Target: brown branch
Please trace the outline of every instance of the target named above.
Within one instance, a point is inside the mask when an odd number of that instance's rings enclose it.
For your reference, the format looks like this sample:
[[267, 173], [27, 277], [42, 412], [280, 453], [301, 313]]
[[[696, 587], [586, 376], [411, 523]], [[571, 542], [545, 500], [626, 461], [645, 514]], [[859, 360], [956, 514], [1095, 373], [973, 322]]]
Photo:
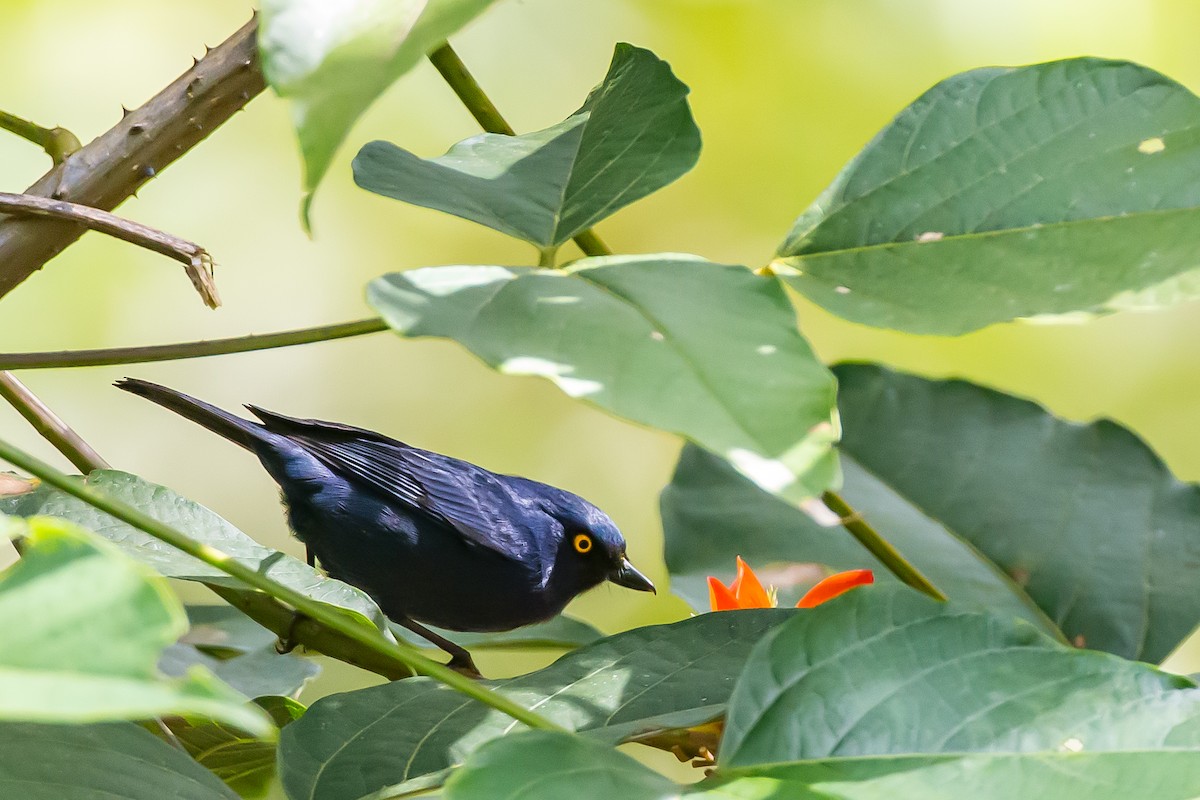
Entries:
[[173, 235], [89, 206], [44, 197], [0, 192], [0, 211], [72, 221], [91, 229], [170, 257], [185, 265], [185, 272], [207, 306], [216, 308], [221, 304], [212, 273], [212, 258], [201, 246]]
[[[259, 65], [256, 44], [257, 19], [253, 19], [139, 109], [129, 112], [117, 125], [69, 157], [26, 190], [25, 194], [64, 200], [103, 210], [113, 210], [136, 190], [220, 126], [264, 89], [264, 79]], [[76, 223], [0, 215], [0, 298], [9, 292], [82, 235], [86, 228]]]
[[97, 452], [10, 372], [2, 371], [0, 375], [0, 396], [6, 400], [49, 442], [65, 456], [77, 468], [84, 474], [96, 469], [106, 469], [110, 467]]

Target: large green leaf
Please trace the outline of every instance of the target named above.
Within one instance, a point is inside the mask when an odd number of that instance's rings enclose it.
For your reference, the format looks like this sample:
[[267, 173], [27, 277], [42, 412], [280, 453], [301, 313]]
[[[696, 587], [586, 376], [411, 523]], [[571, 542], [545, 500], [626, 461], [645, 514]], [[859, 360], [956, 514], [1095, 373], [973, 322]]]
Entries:
[[528, 731], [488, 743], [472, 755], [467, 765], [452, 776], [447, 783], [445, 797], [450, 800], [558, 800], [569, 797], [573, 800], [667, 800], [678, 797], [678, 787], [667, 778], [641, 765], [630, 757], [615, 750], [577, 736], [552, 731]]
[[0, 574], [0, 630], [4, 634], [0, 653], [0, 719], [45, 722], [77, 722], [154, 717], [170, 714], [202, 714], [234, 724], [261, 736], [274, 731], [265, 716], [248, 707], [240, 696], [203, 669], [193, 669], [178, 680], [167, 680], [155, 667], [161, 652], [187, 629], [182, 606], [161, 577], [119, 552], [115, 547], [61, 520], [35, 518], [27, 521], [21, 559]]
[[305, 167], [304, 188], [310, 195], [305, 204], [305, 219], [311, 194], [325, 173], [336, 150], [357, 118], [393, 81], [413, 67], [428, 52], [485, 9], [493, 0], [343, 0], [334, 4], [323, 0], [262, 0], [259, 48], [267, 81], [281, 97], [290, 100]]
[[[797, 612], [782, 610], [757, 610], [705, 615], [670, 625], [645, 627], [614, 636], [572, 652], [543, 670], [506, 681], [486, 682], [489, 686], [564, 727], [584, 732], [602, 741], [613, 742], [666, 729], [696, 725], [722, 715], [734, 679], [752, 646], [772, 627]], [[305, 716], [282, 731], [280, 742], [280, 775], [292, 800], [353, 800], [383, 787], [446, 769], [483, 743], [516, 729], [519, 723], [426, 679], [416, 678], [324, 698], [314, 703]]]
[[[324, 576], [306, 564], [283, 553], [261, 545], [210, 510], [168, 489], [124, 472], [103, 470], [90, 473], [85, 480], [92, 486], [187, 534], [192, 538], [214, 547], [267, 576], [321, 602], [338, 607], [364, 623], [386, 630], [386, 619], [374, 602], [358, 589]], [[0, 513], [24, 517], [40, 514], [65, 519], [94, 531], [115, 544], [126, 553], [167, 577], [197, 581], [250, 592], [241, 582], [72, 496], [43, 484], [32, 492], [0, 498]]]
[[1171, 750], [1093, 753], [1066, 752], [1022, 754], [1009, 753], [846, 759], [766, 766], [723, 773], [717, 780], [699, 783], [683, 796], [689, 800], [762, 800], [767, 797], [793, 800], [947, 800], [1022, 800], [1026, 798], [1052, 798], [1056, 800], [1129, 800], [1137, 797], [1158, 800], [1194, 800], [1200, 793], [1200, 772], [1196, 768], [1196, 752]]
[[713, 264], [691, 256], [669, 254], [583, 259], [564, 271], [513, 269], [495, 266], [426, 268], [388, 275], [370, 284], [369, 300], [397, 332], [410, 336], [439, 336], [455, 339], [502, 373], [545, 376], [566, 392], [634, 421], [683, 435], [724, 456], [759, 484], [794, 501], [817, 495], [836, 479], [836, 464], [829, 448], [836, 435], [831, 419], [835, 383], [796, 328], [794, 312], [781, 288], [772, 280], [755, 275], [743, 267]]
[[0, 723], [0, 797], [15, 800], [94, 800], [110, 798], [124, 800], [237, 800], [238, 796], [211, 773], [179, 750], [132, 723], [69, 725], [25, 723]]
[[1011, 753], [843, 759], [782, 764], [730, 770], [722, 768], [711, 778], [689, 786], [678, 786], [627, 756], [597, 744], [558, 732], [532, 731], [490, 742], [477, 750], [447, 783], [446, 800], [598, 800], [618, 797], [627, 800], [768, 800], [907, 800], [914, 797], [923, 800], [1013, 800], [1017, 798], [1053, 798], [1057, 800], [1127, 800], [1132, 797], [1159, 800], [1194, 800], [1200, 792], [1200, 772], [1195, 769], [1197, 753], [1190, 751], [1079, 753], [1067, 752], [1024, 754]]
[[[1034, 403], [960, 381], [931, 381], [866, 365], [842, 365], [835, 369], [840, 385], [839, 405], [844, 426], [843, 451], [879, 480], [971, 544], [1015, 578], [1071, 640], [1131, 658], [1158, 662], [1167, 655], [1200, 621], [1200, 596], [1195, 587], [1200, 559], [1200, 486], [1178, 482], [1158, 457], [1132, 433], [1108, 420], [1082, 425], [1058, 419]], [[881, 520], [885, 535], [896, 534]]]
[[1188, 679], [1104, 653], [1076, 649], [1050, 639], [1026, 623], [930, 600], [904, 587], [866, 587], [799, 615], [770, 633], [753, 649], [731, 697], [720, 752], [720, 764], [732, 767], [812, 759], [921, 753], [1099, 751], [1155, 750], [1166, 747], [1191, 749], [1200, 764], [1200, 689]]
[[619, 43], [605, 79], [576, 113], [554, 127], [521, 136], [485, 134], [462, 141], [440, 158], [425, 160], [389, 143], [375, 140], [362, 148], [354, 162], [355, 181], [364, 189], [413, 204], [444, 211], [479, 223], [542, 247], [556, 246], [627, 205], [678, 179], [695, 165], [700, 152], [700, 137], [686, 101], [687, 87], [673, 75], [668, 65], [647, 50]]
[[866, 324], [923, 333], [958, 334], [1014, 318], [1075, 312], [1099, 313], [1130, 304], [1150, 305], [1174, 302], [1198, 295], [1196, 254], [1200, 246], [1200, 98], [1158, 73], [1132, 63], [1083, 58], [1016, 68], [986, 68], [961, 74], [940, 82], [903, 111], [847, 167], [798, 220], [778, 252], [788, 283], [837, 315]]
[[[728, 583], [734, 573], [736, 556], [741, 555], [764, 581], [777, 589], [781, 605], [791, 605], [823, 575], [817, 564], [839, 570], [871, 568], [879, 581], [896, 579], [849, 535], [819, 525], [795, 507], [767, 493], [736, 472], [727, 462], [691, 444], [684, 448], [670, 484], [662, 492], [660, 503], [665, 542], [665, 556], [673, 590], [699, 611], [709, 607], [707, 576], [716, 576]], [[973, 547], [921, 511], [854, 461], [843, 455], [844, 484], [842, 495], [949, 597], [1029, 620], [1051, 635], [1062, 636], [1020, 587]]]

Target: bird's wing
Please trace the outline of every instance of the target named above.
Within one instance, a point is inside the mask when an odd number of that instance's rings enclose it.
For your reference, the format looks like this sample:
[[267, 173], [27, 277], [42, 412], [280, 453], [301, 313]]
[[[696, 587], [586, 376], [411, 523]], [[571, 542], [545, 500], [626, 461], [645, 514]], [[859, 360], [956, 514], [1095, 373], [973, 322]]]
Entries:
[[527, 534], [518, 527], [517, 518], [528, 510], [518, 505], [498, 476], [469, 463], [417, 449], [370, 431], [332, 423], [297, 419], [250, 407], [269, 430], [286, 435], [341, 475], [415, 511], [430, 516], [457, 531], [471, 544], [481, 546], [513, 560], [537, 559], [537, 551]]

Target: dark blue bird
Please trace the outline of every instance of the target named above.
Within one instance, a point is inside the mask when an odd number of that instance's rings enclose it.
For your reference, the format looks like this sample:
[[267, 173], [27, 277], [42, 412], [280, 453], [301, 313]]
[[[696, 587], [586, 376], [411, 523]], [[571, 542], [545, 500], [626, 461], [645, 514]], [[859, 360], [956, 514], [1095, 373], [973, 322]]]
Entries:
[[451, 653], [451, 665], [465, 672], [476, 672], [469, 653], [419, 623], [460, 631], [502, 631], [550, 619], [577, 595], [606, 581], [640, 591], [654, 591], [654, 585], [627, 560], [624, 536], [605, 513], [576, 495], [533, 480], [493, 473], [468, 462], [412, 447], [376, 432], [335, 423], [286, 417], [254, 406], [246, 406], [261, 422], [247, 420], [171, 389], [145, 381], [125, 378], [114, 385], [165, 407], [254, 452], [282, 490], [291, 528], [330, 575], [365, 590], [389, 617]]

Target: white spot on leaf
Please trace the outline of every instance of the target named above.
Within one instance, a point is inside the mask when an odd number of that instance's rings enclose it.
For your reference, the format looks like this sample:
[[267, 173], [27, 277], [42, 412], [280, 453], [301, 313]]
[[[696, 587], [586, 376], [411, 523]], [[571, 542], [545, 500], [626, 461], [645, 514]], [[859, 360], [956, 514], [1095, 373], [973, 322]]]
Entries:
[[1143, 154], [1153, 154], [1161, 152], [1165, 149], [1165, 143], [1161, 137], [1153, 137], [1141, 141], [1138, 146], [1138, 151]]
[[915, 236], [915, 242], [922, 243], [934, 242], [942, 240], [945, 236], [944, 232], [936, 231], [927, 231]]
[[663, 333], [656, 330], [651, 332], [651, 338], [656, 341], [664, 341], [665, 337]]
[[1063, 742], [1060, 749], [1070, 752], [1080, 752], [1085, 748], [1082, 742], [1079, 738], [1072, 737]]
[[602, 383], [588, 379], [571, 377], [570, 373], [574, 372], [575, 367], [541, 358], [528, 356], [517, 356], [503, 362], [497, 367], [500, 372], [513, 375], [532, 375], [552, 379], [564, 392], [573, 397], [583, 397], [600, 391], [605, 387]]
[[850, 288], [842, 285], [838, 285], [840, 286], [835, 287], [834, 291], [839, 294], [845, 295], [851, 292]]
[[728, 452], [728, 458], [738, 471], [747, 476], [759, 486], [771, 492], [778, 492], [795, 482], [796, 477], [786, 465], [778, 460], [766, 458], [749, 450], [735, 447]]
[[757, 347], [756, 352], [761, 355], [771, 355], [777, 352], [778, 348], [772, 345], [765, 344]]

